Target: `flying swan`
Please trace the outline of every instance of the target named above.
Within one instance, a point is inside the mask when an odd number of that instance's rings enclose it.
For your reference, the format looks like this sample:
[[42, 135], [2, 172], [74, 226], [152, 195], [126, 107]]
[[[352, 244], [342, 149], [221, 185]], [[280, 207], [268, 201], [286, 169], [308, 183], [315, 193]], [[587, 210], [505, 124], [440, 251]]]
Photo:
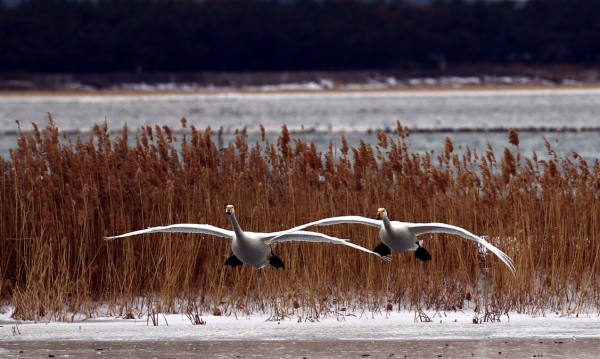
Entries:
[[384, 257], [390, 256], [392, 251], [401, 253], [411, 250], [415, 250], [415, 257], [423, 261], [431, 260], [431, 256], [427, 250], [421, 246], [416, 236], [425, 233], [445, 233], [458, 235], [464, 238], [472, 240], [482, 245], [501, 259], [510, 269], [514, 273], [515, 269], [511, 258], [503, 252], [482, 238], [477, 236], [462, 228], [443, 223], [412, 223], [396, 221], [390, 221], [385, 208], [379, 208], [376, 219], [373, 219], [360, 216], [343, 216], [326, 218], [312, 222], [283, 231], [272, 239], [277, 240], [279, 236], [284, 236], [296, 231], [312, 226], [322, 226], [343, 223], [355, 223], [368, 225], [380, 228], [379, 235], [382, 242], [372, 251]]
[[246, 263], [252, 266], [256, 269], [260, 269], [270, 264], [276, 268], [285, 268], [283, 261], [274, 254], [268, 244], [279, 242], [299, 241], [318, 242], [328, 242], [336, 244], [343, 244], [378, 256], [388, 260], [379, 254], [352, 243], [345, 239], [341, 239], [314, 232], [304, 231], [296, 231], [292, 233], [276, 232], [266, 233], [244, 232], [236, 220], [234, 206], [227, 204], [226, 213], [230, 217], [234, 230], [232, 231], [206, 224], [175, 224], [159, 227], [155, 227], [103, 238], [108, 241], [119, 238], [137, 235], [146, 233], [167, 232], [202, 233], [232, 239], [231, 248], [233, 253], [223, 264], [233, 267]]

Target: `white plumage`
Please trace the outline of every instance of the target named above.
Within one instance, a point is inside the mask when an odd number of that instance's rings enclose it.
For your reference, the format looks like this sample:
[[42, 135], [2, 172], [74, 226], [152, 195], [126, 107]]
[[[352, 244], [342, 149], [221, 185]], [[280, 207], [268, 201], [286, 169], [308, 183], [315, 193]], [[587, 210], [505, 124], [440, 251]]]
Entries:
[[501, 259], [510, 269], [514, 273], [515, 269], [511, 258], [503, 252], [482, 238], [477, 236], [462, 228], [444, 223], [414, 223], [395, 221], [390, 221], [385, 208], [379, 208], [376, 219], [373, 219], [360, 216], [343, 216], [326, 218], [295, 227], [282, 232], [278, 236], [284, 236], [299, 230], [314, 226], [321, 226], [345, 223], [355, 223], [368, 225], [379, 228], [379, 235], [382, 243], [373, 250], [383, 256], [388, 256], [393, 251], [400, 253], [411, 250], [416, 250], [416, 257], [424, 261], [430, 260], [432, 256], [420, 245], [417, 235], [425, 233], [445, 233], [458, 235], [464, 238], [472, 240], [482, 245]]
[[267, 233], [251, 232], [246, 232], [242, 230], [235, 216], [235, 211], [233, 205], [227, 205], [226, 212], [230, 217], [234, 231], [224, 229], [206, 224], [175, 224], [135, 231], [111, 237], [105, 237], [105, 240], [112, 240], [119, 238], [149, 233], [165, 232], [200, 233], [231, 239], [231, 246], [233, 254], [225, 263], [234, 267], [245, 262], [255, 268], [259, 269], [271, 264], [277, 268], [284, 267], [283, 262], [278, 257], [274, 255], [269, 245], [271, 243], [295, 241], [322, 242], [327, 242], [337, 244], [341, 244], [373, 254], [382, 257], [381, 255], [362, 247], [352, 243], [345, 239], [341, 239], [314, 232], [304, 231], [293, 231], [292, 233], [276, 232]]

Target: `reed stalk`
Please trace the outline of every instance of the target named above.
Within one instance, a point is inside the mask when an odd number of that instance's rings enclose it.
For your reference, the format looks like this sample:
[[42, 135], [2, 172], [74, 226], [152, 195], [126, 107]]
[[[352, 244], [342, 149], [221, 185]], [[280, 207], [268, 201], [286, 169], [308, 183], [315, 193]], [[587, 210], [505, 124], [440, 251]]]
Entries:
[[[74, 313], [95, 316], [103, 303], [117, 316], [147, 308], [173, 314], [193, 307], [194, 314], [234, 315], [261, 312], [313, 320], [341, 312], [370, 310], [383, 313], [389, 308], [419, 310], [457, 310], [467, 305], [478, 305], [482, 313], [516, 312], [538, 314], [554, 311], [570, 315], [599, 308], [600, 163], [587, 164], [577, 153], [560, 158], [546, 140], [547, 159], [520, 154], [516, 130], [509, 131], [508, 147], [498, 153], [489, 145], [484, 154], [468, 148], [458, 154], [449, 138], [442, 154], [410, 152], [409, 131], [398, 123], [396, 136], [379, 133], [377, 146], [363, 142], [350, 148], [342, 136], [342, 148], [319, 153], [314, 145], [291, 137], [285, 125], [276, 144], [265, 139], [249, 144], [241, 131], [234, 143], [224, 146], [209, 127], [203, 131], [187, 125], [177, 137], [169, 127], [144, 127], [135, 136], [135, 145], [128, 145], [128, 127], [112, 140], [106, 124], [96, 127], [89, 141], [63, 142], [51, 116], [45, 128], [20, 133], [17, 148], [11, 150], [9, 159], [0, 158], [2, 206], [0, 210], [0, 296], [13, 302], [15, 319], [69, 321]], [[452, 235], [421, 235], [435, 260], [423, 264], [410, 253], [394, 254], [391, 263], [341, 245], [310, 243], [283, 243], [273, 248], [286, 263], [286, 270], [224, 267], [223, 263], [230, 252], [230, 241], [205, 235], [177, 234], [149, 234], [107, 242], [101, 238], [147, 227], [179, 223], [207, 223], [228, 229], [232, 226], [224, 212], [225, 204], [234, 204], [240, 225], [247, 231], [276, 231], [329, 216], [354, 215], [373, 217], [378, 207], [386, 207], [392, 219], [414, 222], [447, 222], [485, 237], [515, 260], [516, 276], [495, 256], [479, 251], [474, 243]], [[312, 228], [372, 249], [379, 241], [376, 229], [357, 224]], [[136, 300], [140, 297], [149, 298], [147, 305]]]

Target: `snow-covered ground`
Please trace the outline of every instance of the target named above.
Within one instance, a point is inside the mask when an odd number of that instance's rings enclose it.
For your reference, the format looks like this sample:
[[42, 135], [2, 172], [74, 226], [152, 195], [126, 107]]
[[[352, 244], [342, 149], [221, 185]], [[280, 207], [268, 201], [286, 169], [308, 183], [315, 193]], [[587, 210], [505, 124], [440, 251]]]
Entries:
[[573, 316], [564, 316], [554, 313], [538, 316], [518, 314], [502, 315], [500, 321], [473, 323], [475, 312], [471, 309], [457, 312], [425, 312], [431, 321], [422, 321], [411, 311], [372, 313], [359, 312], [348, 315], [332, 315], [314, 322], [291, 317], [279, 321], [269, 315], [229, 316], [203, 316], [204, 325], [192, 325], [186, 315], [157, 315], [158, 326], [148, 318], [132, 319], [105, 317], [83, 320], [75, 320], [71, 323], [52, 322], [24, 323], [10, 318], [10, 312], [0, 315], [0, 358], [97, 358], [101, 356], [115, 358], [363, 358], [529, 358], [533, 357], [554, 358], [586, 358], [597, 357], [597, 349], [600, 345], [600, 317], [596, 314]]
[[152, 320], [145, 317], [138, 319], [125, 319], [109, 317], [81, 320], [75, 320], [71, 323], [51, 322], [19, 322], [10, 318], [10, 312], [0, 315], [0, 341], [12, 340], [25, 341], [73, 341], [190, 340], [282, 340], [375, 340], [420, 339], [435, 340], [527, 338], [600, 338], [600, 317], [596, 314], [573, 316], [564, 316], [554, 313], [548, 313], [544, 316], [534, 316], [515, 313], [501, 316], [500, 321], [473, 323], [474, 313], [472, 309], [458, 312], [425, 312], [431, 321], [422, 321], [415, 317], [415, 312], [361, 313], [333, 316], [318, 320], [308, 321], [298, 317], [279, 320], [268, 315], [230, 316], [202, 316], [205, 325], [192, 325], [186, 315], [158, 315], [158, 325], [154, 326]]

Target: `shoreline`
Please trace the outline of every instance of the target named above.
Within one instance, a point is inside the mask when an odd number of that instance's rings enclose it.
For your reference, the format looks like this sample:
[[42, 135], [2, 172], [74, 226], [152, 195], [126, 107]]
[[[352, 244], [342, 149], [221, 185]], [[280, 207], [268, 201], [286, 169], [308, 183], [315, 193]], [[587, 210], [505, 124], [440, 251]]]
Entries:
[[250, 95], [261, 94], [265, 95], [272, 94], [313, 94], [346, 93], [410, 93], [429, 92], [510, 91], [574, 90], [593, 90], [600, 89], [600, 82], [576, 84], [479, 84], [457, 85], [428, 85], [377, 87], [373, 87], [357, 85], [351, 88], [347, 87], [321, 88], [314, 89], [304, 88], [285, 89], [287, 88], [263, 89], [251, 87], [211, 88], [202, 88], [191, 90], [170, 90], [114, 89], [74, 90], [67, 89], [31, 90], [0, 90], [0, 98], [23, 97], [79, 97], [86, 96], [95, 97], [142, 96], [166, 96], [173, 95], [182, 96], [236, 94], [242, 95], [246, 94]]

